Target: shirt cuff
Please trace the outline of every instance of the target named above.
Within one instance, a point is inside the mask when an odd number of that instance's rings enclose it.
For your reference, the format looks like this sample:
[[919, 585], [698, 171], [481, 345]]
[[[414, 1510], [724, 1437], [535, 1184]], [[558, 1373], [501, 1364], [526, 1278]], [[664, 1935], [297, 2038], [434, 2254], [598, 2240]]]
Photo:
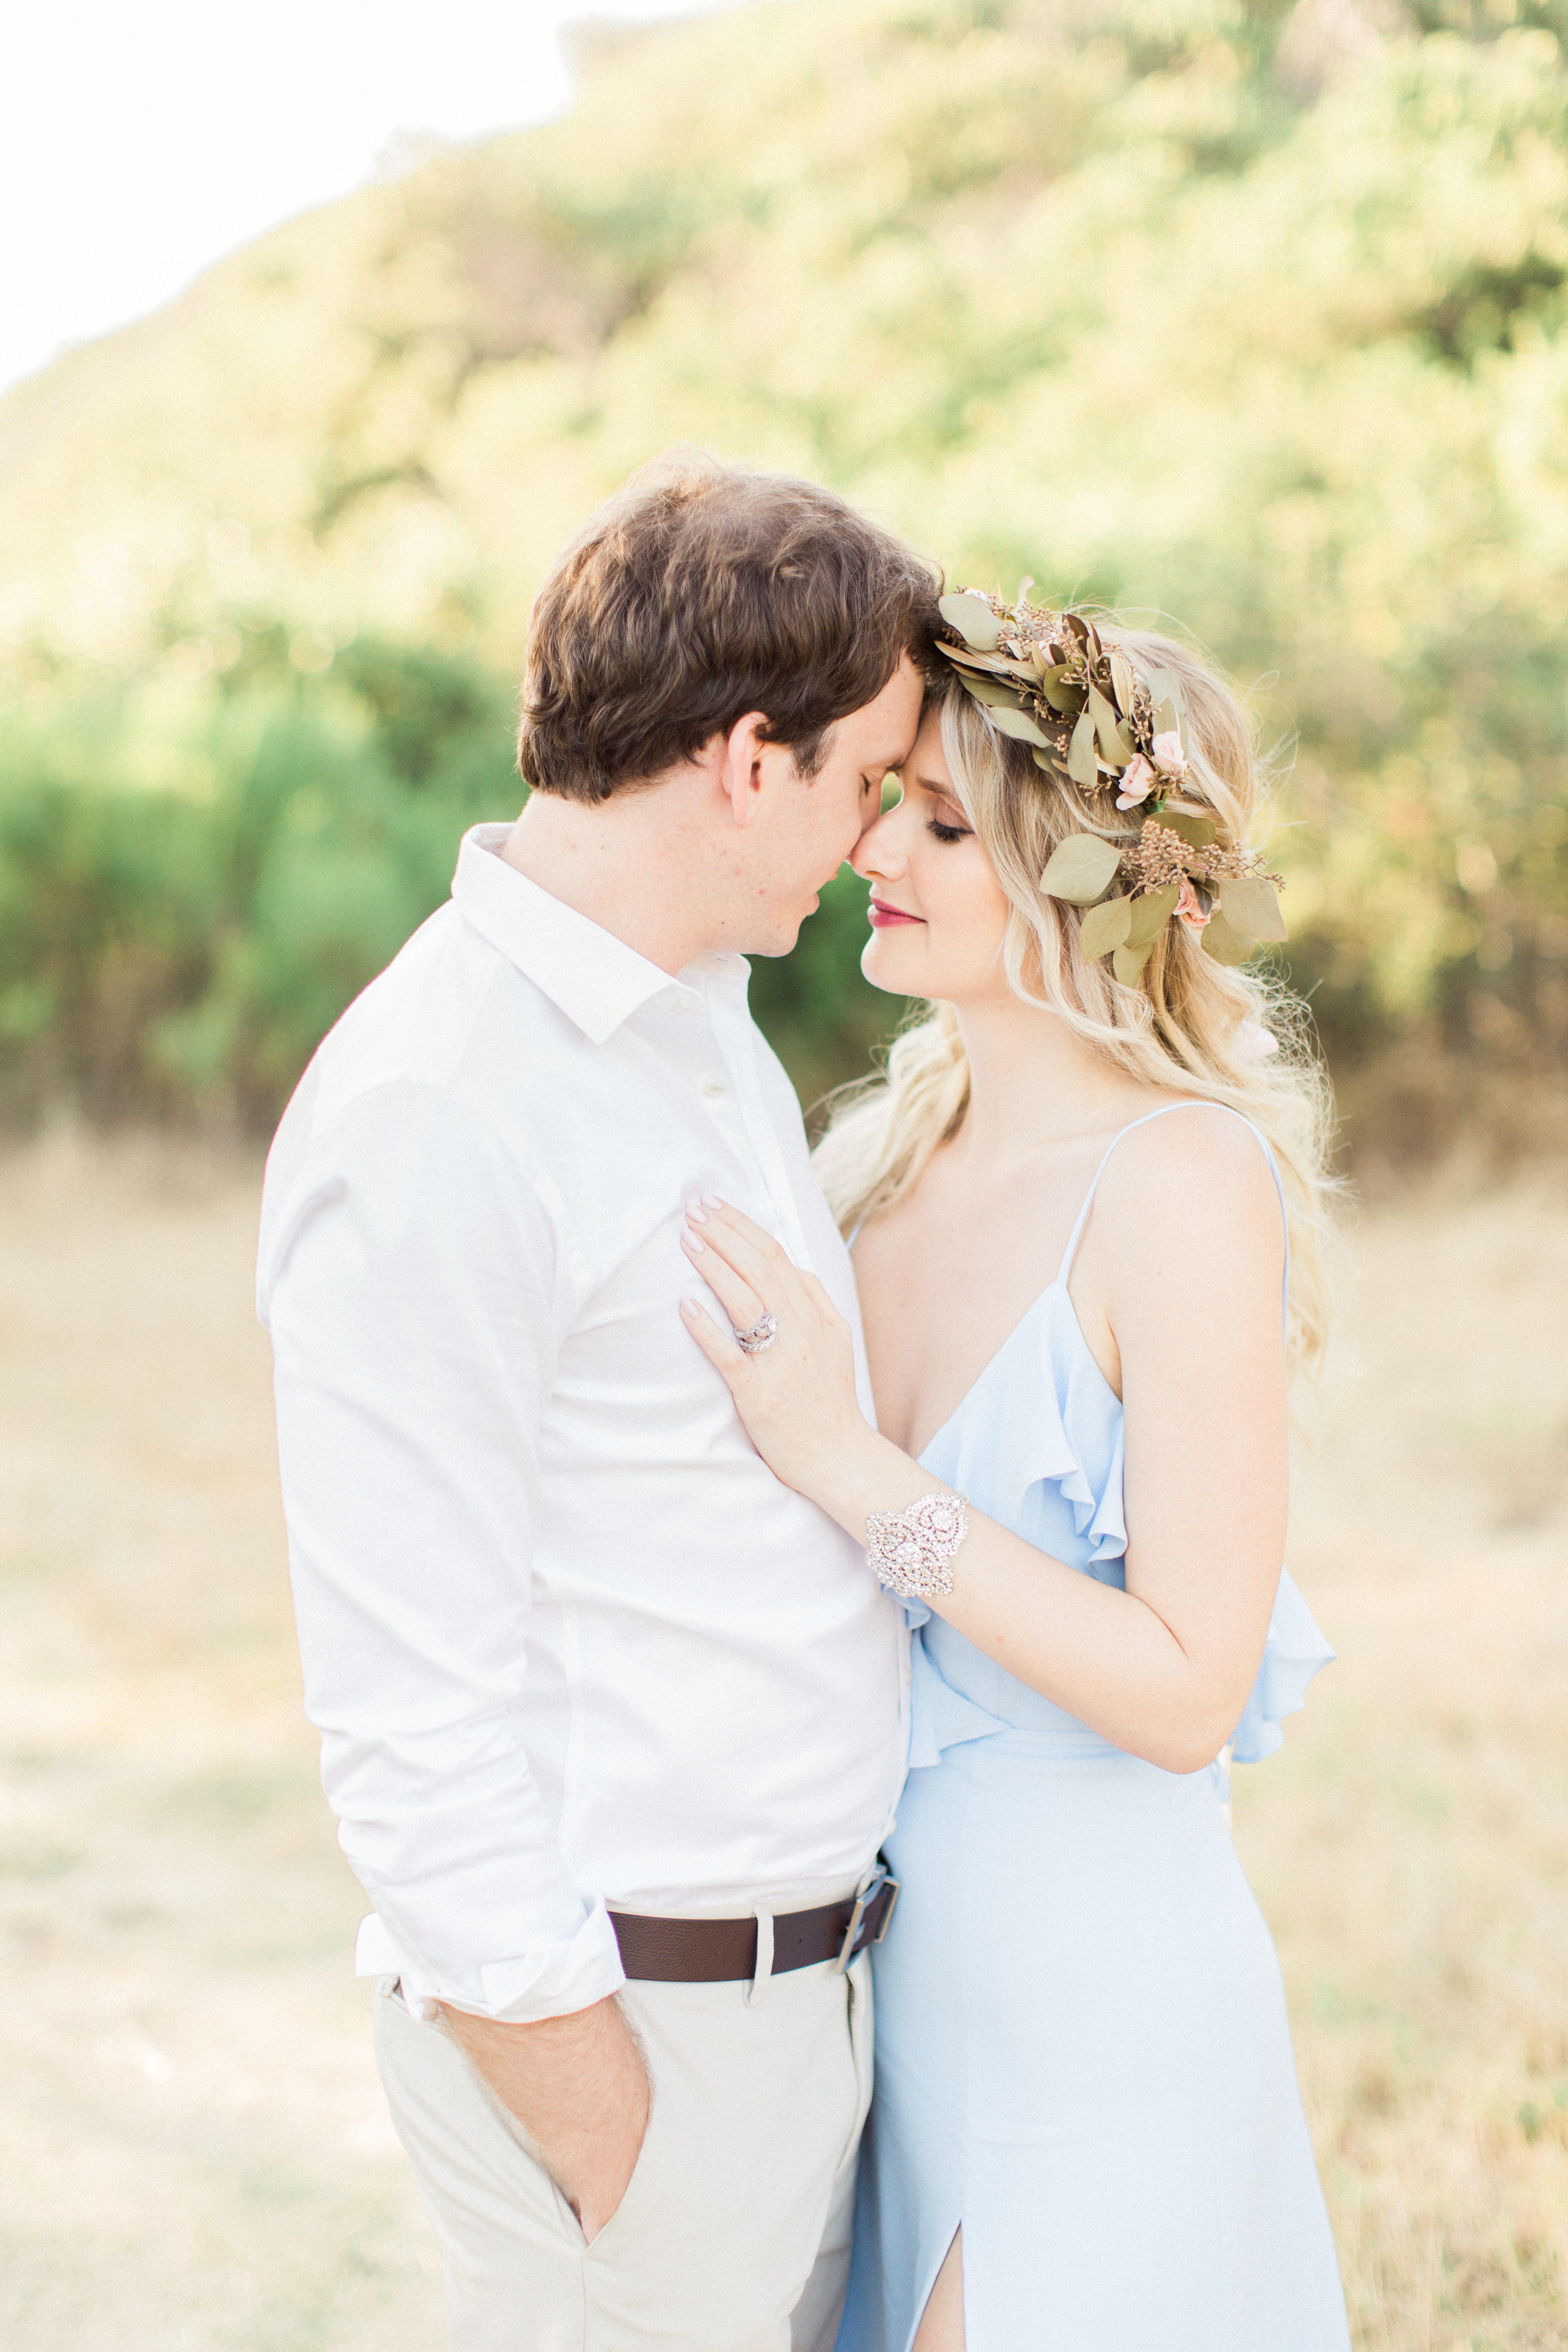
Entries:
[[356, 1946], [355, 1969], [357, 1976], [398, 1976], [406, 2005], [417, 2017], [427, 2018], [437, 2003], [506, 2023], [531, 2023], [581, 2011], [618, 1991], [626, 1980], [614, 1928], [603, 1900], [596, 1901], [574, 1936], [521, 1955], [482, 1962], [477, 1967], [478, 1991], [447, 1986], [404, 1958], [377, 1914], [363, 1919]]

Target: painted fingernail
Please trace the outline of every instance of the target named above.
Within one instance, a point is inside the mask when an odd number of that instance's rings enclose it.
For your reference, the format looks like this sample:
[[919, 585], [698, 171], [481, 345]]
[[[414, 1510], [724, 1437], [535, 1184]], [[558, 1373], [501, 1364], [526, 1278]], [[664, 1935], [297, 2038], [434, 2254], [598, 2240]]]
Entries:
[[697, 1199], [693, 1198], [687, 1205], [685, 1213], [691, 1222], [700, 1224], [707, 1223], [706, 1216]]
[[697, 1319], [702, 1311], [700, 1303], [692, 1298], [687, 1298], [680, 1301], [681, 1312], [690, 1319]]
[[693, 1233], [689, 1231], [682, 1235], [684, 1245], [693, 1253], [704, 1253], [706, 1244]]
[[726, 1204], [720, 1196], [705, 1193], [701, 1196], [702, 1203], [705, 1207], [722, 1209]]

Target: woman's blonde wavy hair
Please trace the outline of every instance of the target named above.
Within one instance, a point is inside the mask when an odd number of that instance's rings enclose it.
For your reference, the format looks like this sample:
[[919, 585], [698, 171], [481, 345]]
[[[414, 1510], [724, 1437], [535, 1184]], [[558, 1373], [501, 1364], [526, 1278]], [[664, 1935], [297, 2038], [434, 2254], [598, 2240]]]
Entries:
[[[1304, 1005], [1268, 970], [1225, 968], [1203, 951], [1198, 936], [1178, 921], [1164, 927], [1135, 987], [1114, 980], [1109, 958], [1089, 961], [1080, 952], [1080, 910], [1042, 892], [1039, 879], [1054, 850], [1068, 835], [1088, 831], [1112, 840], [1136, 837], [1142, 812], [1110, 813], [1070, 783], [1044, 776], [1025, 746], [999, 734], [953, 675], [932, 680], [926, 708], [939, 709], [942, 746], [958, 796], [1011, 906], [1002, 950], [1007, 980], [1020, 999], [1057, 1014], [1127, 1078], [1153, 1088], [1230, 1107], [1251, 1119], [1273, 1147], [1285, 1191], [1290, 1255], [1287, 1347], [1291, 1371], [1315, 1370], [1327, 1339], [1329, 1300], [1322, 1247], [1336, 1185], [1326, 1168], [1331, 1116], [1327, 1077], [1313, 1047]], [[890, 1208], [917, 1184], [936, 1149], [962, 1127], [969, 1100], [970, 1075], [953, 1007], [939, 1002], [893, 1043], [883, 1075], [839, 1091], [814, 1166], [842, 1231]], [[1244, 847], [1261, 789], [1253, 724], [1230, 686], [1181, 642], [1094, 616], [1103, 645], [1176, 675], [1185, 696], [1189, 737], [1183, 799], [1200, 803], [1217, 822], [1220, 846]], [[1259, 1054], [1269, 1033], [1279, 1051]]]

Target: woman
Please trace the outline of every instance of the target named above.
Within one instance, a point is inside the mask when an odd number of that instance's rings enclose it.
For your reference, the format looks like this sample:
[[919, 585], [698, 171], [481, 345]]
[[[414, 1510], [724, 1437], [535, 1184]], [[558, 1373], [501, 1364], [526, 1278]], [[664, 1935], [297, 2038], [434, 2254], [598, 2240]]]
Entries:
[[1282, 935], [1271, 881], [1244, 845], [1256, 790], [1249, 728], [1226, 687], [1173, 641], [1031, 606], [949, 596], [950, 674], [934, 681], [899, 803], [867, 832], [854, 863], [871, 886], [868, 977], [933, 1007], [822, 1144], [819, 1173], [854, 1245], [880, 1433], [857, 1409], [848, 1335], [817, 1285], [749, 1221], [718, 1202], [694, 1203], [686, 1246], [735, 1331], [694, 1301], [687, 1316], [769, 1465], [858, 1536], [911, 1621], [911, 1769], [887, 1857], [903, 1889], [891, 1936], [877, 1955], [877, 2074], [843, 2352], [1342, 2352], [1349, 2339], [1331, 2238], [1300, 2101], [1276, 1956], [1227, 1835], [1221, 1749], [1264, 1755], [1329, 1651], [1280, 1565], [1287, 1505], [1287, 1373], [1321, 1348], [1324, 1309], [1314, 1244], [1323, 1198], [1320, 1078], [1303, 1052], [1275, 1050], [1289, 1008], [1240, 968], [1256, 937]]

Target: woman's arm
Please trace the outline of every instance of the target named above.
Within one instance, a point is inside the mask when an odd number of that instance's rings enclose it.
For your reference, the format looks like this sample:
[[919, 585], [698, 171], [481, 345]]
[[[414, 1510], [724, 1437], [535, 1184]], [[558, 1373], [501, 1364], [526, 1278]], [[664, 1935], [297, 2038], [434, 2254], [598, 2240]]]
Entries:
[[[1097, 1201], [1091, 1288], [1120, 1360], [1126, 1420], [1127, 1591], [1108, 1587], [1040, 1551], [974, 1510], [952, 1567], [952, 1591], [930, 1605], [1009, 1672], [1130, 1752], [1175, 1772], [1211, 1761], [1239, 1719], [1261, 1657], [1283, 1552], [1287, 1495], [1285, 1388], [1280, 1334], [1281, 1222], [1271, 1177], [1253, 1139], [1229, 1120], [1194, 1119], [1178, 1150], [1162, 1151], [1156, 1191], [1147, 1159], [1130, 1150], [1112, 1161]], [[863, 1543], [869, 1513], [902, 1510], [940, 1482], [863, 1420], [855, 1399], [849, 1333], [819, 1285], [738, 1211], [705, 1201], [702, 1223], [689, 1228], [688, 1251], [738, 1330], [769, 1309], [779, 1317], [779, 1339], [752, 1358], [700, 1304], [688, 1302], [688, 1326], [726, 1380], [754, 1444], [783, 1482], [807, 1495]]]

